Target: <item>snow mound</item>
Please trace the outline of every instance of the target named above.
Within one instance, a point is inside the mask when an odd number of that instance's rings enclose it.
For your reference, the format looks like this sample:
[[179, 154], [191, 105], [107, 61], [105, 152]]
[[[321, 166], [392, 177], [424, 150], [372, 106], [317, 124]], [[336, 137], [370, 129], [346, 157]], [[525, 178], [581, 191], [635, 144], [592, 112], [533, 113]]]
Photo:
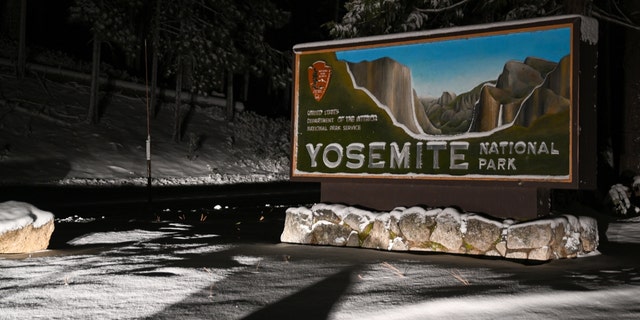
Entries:
[[0, 234], [20, 229], [32, 224], [34, 228], [38, 228], [53, 220], [54, 216], [52, 213], [41, 210], [28, 203], [15, 201], [0, 202]]

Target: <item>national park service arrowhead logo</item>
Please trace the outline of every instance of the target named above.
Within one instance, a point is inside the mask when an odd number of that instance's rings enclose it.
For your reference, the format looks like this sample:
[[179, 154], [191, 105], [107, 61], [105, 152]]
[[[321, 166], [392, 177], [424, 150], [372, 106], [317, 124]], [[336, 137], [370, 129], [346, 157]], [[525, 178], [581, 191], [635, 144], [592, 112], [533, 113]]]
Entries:
[[315, 61], [308, 69], [308, 78], [311, 91], [316, 101], [320, 101], [323, 97], [328, 87], [331, 76], [332, 69], [331, 66], [327, 65], [325, 61]]

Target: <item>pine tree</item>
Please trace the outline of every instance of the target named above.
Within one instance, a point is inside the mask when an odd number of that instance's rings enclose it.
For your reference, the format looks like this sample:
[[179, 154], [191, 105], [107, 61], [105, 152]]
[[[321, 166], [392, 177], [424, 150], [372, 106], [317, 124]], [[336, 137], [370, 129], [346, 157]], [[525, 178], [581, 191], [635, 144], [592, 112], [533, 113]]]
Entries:
[[[268, 0], [159, 0], [149, 1], [133, 0], [75, 0], [70, 12], [72, 19], [88, 26], [94, 34], [94, 68], [92, 84], [92, 97], [89, 108], [88, 121], [96, 124], [99, 115], [97, 106], [100, 52], [103, 43], [113, 44], [131, 56], [139, 55], [141, 46], [147, 38], [151, 39], [152, 76], [151, 87], [151, 106], [156, 107], [157, 85], [161, 78], [175, 80], [176, 94], [174, 108], [174, 141], [180, 141], [182, 137], [182, 124], [184, 116], [185, 92], [206, 96], [222, 92], [228, 78], [231, 86], [235, 74], [271, 77], [273, 87], [284, 88], [290, 82], [291, 70], [288, 58], [285, 54], [272, 48], [265, 40], [264, 35], [268, 29], [276, 29], [285, 24], [289, 16]], [[233, 107], [227, 116], [231, 120], [233, 116]], [[228, 95], [232, 107], [234, 97]]]
[[92, 68], [91, 83], [90, 101], [87, 118], [88, 123], [96, 124], [99, 120], [99, 107], [98, 103], [101, 53], [102, 43], [105, 42], [119, 47], [127, 54], [132, 56], [138, 54], [140, 43], [134, 31], [135, 27], [136, 16], [142, 7], [142, 1], [120, 0], [75, 0], [73, 5], [70, 9], [70, 15], [72, 20], [82, 23], [88, 26], [93, 34]]
[[347, 12], [339, 22], [328, 23], [331, 36], [339, 39], [373, 35], [388, 34], [474, 24], [521, 19], [559, 14], [563, 13], [564, 2], [572, 0], [491, 0], [487, 1], [473, 0], [350, 0], [345, 5]]
[[182, 93], [184, 89], [191, 93], [205, 96], [222, 91], [227, 91], [227, 119], [233, 120], [233, 87], [225, 88], [225, 83], [232, 87], [234, 74], [252, 73], [258, 76], [268, 75], [274, 79], [274, 85], [284, 87], [289, 80], [291, 71], [288, 63], [283, 63], [284, 54], [270, 47], [264, 39], [264, 33], [269, 28], [277, 28], [286, 22], [287, 15], [268, 0], [180, 0], [174, 1], [158, 0], [159, 8], [152, 33], [157, 35], [157, 54], [163, 62], [166, 76], [175, 78], [176, 86], [174, 141], [180, 141], [182, 136], [183, 104]]

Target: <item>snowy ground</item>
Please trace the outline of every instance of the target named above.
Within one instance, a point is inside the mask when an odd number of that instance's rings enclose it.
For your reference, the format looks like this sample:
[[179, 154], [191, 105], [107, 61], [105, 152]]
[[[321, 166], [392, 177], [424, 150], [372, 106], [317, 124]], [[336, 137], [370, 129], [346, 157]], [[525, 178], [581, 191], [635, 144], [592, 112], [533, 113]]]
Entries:
[[[640, 319], [640, 260], [635, 257], [640, 248], [640, 222], [638, 218], [611, 223], [607, 233], [610, 242], [602, 245], [599, 254], [572, 260], [554, 261], [539, 265], [524, 265], [519, 262], [440, 254], [393, 253], [372, 250], [278, 244], [285, 208], [255, 208], [255, 214], [222, 214], [204, 221], [169, 221], [127, 220], [112, 218], [85, 219], [58, 215], [50, 249], [42, 252], [0, 256], [0, 318], [5, 319], [176, 319], [567, 319]], [[102, 97], [104, 107], [100, 123], [96, 127], [84, 124], [89, 88], [76, 82], [52, 82], [43, 74], [18, 82], [5, 72], [0, 72], [0, 184], [106, 185], [146, 183], [146, 110], [143, 96], [129, 96], [113, 91]], [[172, 111], [166, 104], [152, 123], [152, 162], [154, 185], [209, 184], [284, 180], [288, 179], [289, 121], [269, 119], [245, 112], [233, 123], [224, 122], [221, 108], [193, 108], [183, 143], [171, 143]]]
[[611, 242], [602, 247], [601, 254], [570, 260], [560, 260], [538, 265], [525, 265], [518, 262], [439, 254], [392, 253], [374, 250], [278, 244], [277, 239], [282, 226], [281, 214], [240, 221], [219, 219], [205, 222], [167, 222], [96, 220], [73, 217], [58, 221], [50, 249], [42, 252], [0, 256], [0, 307], [2, 319], [177, 319], [544, 319], [638, 319], [640, 315], [640, 265], [635, 255], [640, 247], [640, 222], [638, 218], [610, 224], [608, 235]]

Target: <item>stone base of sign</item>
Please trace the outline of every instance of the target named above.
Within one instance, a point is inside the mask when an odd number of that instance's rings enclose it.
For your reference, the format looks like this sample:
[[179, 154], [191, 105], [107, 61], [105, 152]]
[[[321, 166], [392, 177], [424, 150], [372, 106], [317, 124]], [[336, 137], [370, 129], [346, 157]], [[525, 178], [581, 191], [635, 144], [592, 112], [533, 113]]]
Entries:
[[509, 219], [503, 220], [472, 213], [462, 213], [455, 208], [433, 209], [425, 209], [421, 207], [397, 208], [389, 212], [371, 212], [344, 205], [318, 204], [310, 207], [289, 208], [286, 213], [285, 225], [281, 238], [281, 242], [305, 244], [356, 247], [395, 251], [426, 251], [488, 256], [541, 261], [566, 258], [573, 258], [596, 251], [599, 240], [597, 223], [595, 219], [588, 217], [565, 215], [551, 216], [523, 222], [518, 222]]
[[443, 185], [435, 183], [426, 184], [420, 183], [385, 181], [368, 182], [356, 181], [321, 181], [321, 203], [339, 203], [352, 206], [371, 208], [381, 211], [389, 211], [399, 206], [416, 206], [445, 207], [454, 206], [463, 208], [467, 211], [485, 213], [495, 217], [510, 218], [521, 220], [529, 220], [550, 214], [548, 189], [528, 187], [485, 185]]

